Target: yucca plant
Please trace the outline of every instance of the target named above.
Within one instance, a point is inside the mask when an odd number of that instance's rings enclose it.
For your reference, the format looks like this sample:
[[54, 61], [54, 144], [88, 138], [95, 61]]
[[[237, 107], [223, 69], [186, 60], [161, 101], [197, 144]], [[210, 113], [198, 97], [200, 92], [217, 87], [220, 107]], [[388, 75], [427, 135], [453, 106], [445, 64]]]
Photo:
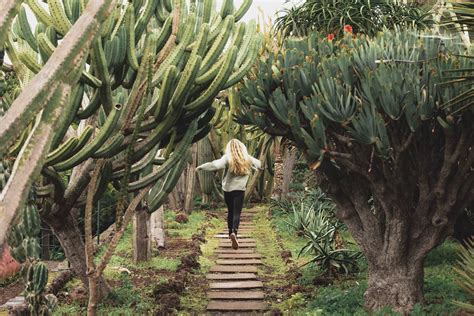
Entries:
[[[474, 238], [469, 238], [471, 239], [466, 240], [466, 245], [459, 245], [459, 267], [456, 267], [455, 270], [459, 276], [459, 283], [462, 288], [474, 298]], [[455, 301], [456, 305], [469, 312], [474, 312], [474, 304], [470, 303]]]

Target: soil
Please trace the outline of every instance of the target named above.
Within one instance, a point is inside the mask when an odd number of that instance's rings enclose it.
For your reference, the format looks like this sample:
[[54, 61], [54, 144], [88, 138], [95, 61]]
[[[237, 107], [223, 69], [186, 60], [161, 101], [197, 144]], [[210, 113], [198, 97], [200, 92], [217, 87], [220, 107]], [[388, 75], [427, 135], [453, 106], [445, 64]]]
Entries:
[[23, 281], [20, 278], [4, 287], [0, 288], [0, 305], [2, 305], [12, 298], [19, 296], [24, 289]]

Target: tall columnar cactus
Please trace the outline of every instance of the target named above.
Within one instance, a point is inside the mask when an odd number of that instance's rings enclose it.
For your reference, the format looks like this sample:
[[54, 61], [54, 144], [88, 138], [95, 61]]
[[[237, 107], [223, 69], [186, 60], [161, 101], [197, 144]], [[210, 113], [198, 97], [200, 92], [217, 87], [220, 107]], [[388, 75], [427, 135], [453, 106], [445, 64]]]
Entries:
[[[42, 69], [29, 83], [24, 85], [24, 90], [15, 100], [0, 121], [0, 156], [3, 158], [25, 130], [26, 126], [35, 121], [33, 128], [17, 158], [11, 177], [0, 195], [0, 217], [3, 224], [0, 228], [0, 243], [3, 243], [8, 228], [17, 211], [21, 208], [28, 193], [31, 183], [40, 172], [43, 160], [50, 146], [54, 128], [63, 111], [63, 106], [70, 90], [70, 86], [76, 82], [77, 73], [76, 69], [81, 68], [83, 58], [85, 54], [85, 49], [92, 41], [101, 21], [107, 12], [110, 1], [90, 2], [79, 20], [60, 44], [60, 48], [53, 55], [47, 66]], [[0, 49], [2, 56], [9, 32], [7, 31], [20, 3], [19, 1], [8, 1], [0, 10]], [[13, 54], [11, 59], [16, 60]]]
[[[219, 92], [237, 83], [252, 66], [262, 38], [256, 35], [255, 24], [246, 25], [239, 21], [251, 2], [247, 0], [238, 8], [234, 8], [233, 1], [226, 1], [220, 12], [215, 12], [212, 0], [186, 1], [160, 1], [148, 0], [113, 4], [108, 17], [100, 26], [99, 35], [95, 38], [74, 74], [77, 84], [70, 84], [70, 95], [65, 102], [63, 114], [51, 141], [51, 147], [39, 166], [43, 176], [37, 189], [42, 198], [53, 200], [53, 206], [42, 216], [59, 236], [66, 228], [66, 219], [73, 221], [69, 211], [85, 202], [80, 199], [87, 186], [91, 170], [97, 159], [107, 159], [100, 187], [105, 188], [109, 182], [126, 191], [137, 192], [154, 184], [146, 199], [150, 212], [157, 210], [177, 181], [186, 161], [186, 153], [191, 144], [204, 137], [210, 129], [215, 110], [212, 105]], [[33, 31], [21, 10], [14, 22], [8, 41], [8, 54], [16, 67], [25, 71], [20, 75], [24, 87], [35, 72], [31, 83], [46, 70], [63, 44], [84, 16], [83, 2], [79, 0], [68, 1], [50, 0], [46, 9], [36, 0], [27, 0], [25, 5], [33, 11], [39, 23]], [[85, 282], [84, 256], [75, 256], [82, 246], [69, 244], [71, 238], [60, 239], [67, 256], [79, 260], [71, 265]], [[155, 158], [159, 149], [166, 149], [167, 157], [165, 161]], [[95, 199], [101, 198], [99, 191]]]
[[[462, 57], [466, 53], [456, 39], [428, 36], [415, 30], [383, 31], [374, 38], [345, 36], [341, 41], [328, 41], [317, 36], [296, 40], [288, 40], [281, 50], [263, 59], [241, 87], [243, 104], [239, 117], [239, 123], [255, 125], [267, 133], [286, 137], [294, 142], [306, 156], [309, 166], [320, 176], [322, 185], [338, 206], [337, 216], [344, 221], [366, 256], [369, 267], [368, 289], [364, 296], [368, 310], [376, 310], [388, 305], [399, 311], [406, 312], [423, 299], [423, 262], [428, 252], [444, 240], [451, 230], [457, 215], [474, 200], [474, 128], [472, 123], [474, 118], [472, 78], [465, 73], [473, 69], [472, 59]], [[463, 84], [453, 84], [450, 78], [464, 73]]]

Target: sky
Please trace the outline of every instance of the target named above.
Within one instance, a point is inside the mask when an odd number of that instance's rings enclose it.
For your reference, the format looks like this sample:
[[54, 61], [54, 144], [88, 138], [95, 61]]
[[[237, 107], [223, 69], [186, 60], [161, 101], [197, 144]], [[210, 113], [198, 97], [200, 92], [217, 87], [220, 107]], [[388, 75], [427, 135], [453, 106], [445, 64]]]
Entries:
[[[263, 11], [266, 20], [269, 16], [273, 20], [275, 19], [275, 15], [278, 11], [282, 10], [285, 6], [284, 7], [285, 0], [253, 0], [252, 6], [242, 20], [247, 21], [252, 19], [256, 19], [260, 17]], [[233, 0], [236, 7], [240, 5], [244, 0]], [[219, 0], [218, 3], [221, 1]]]

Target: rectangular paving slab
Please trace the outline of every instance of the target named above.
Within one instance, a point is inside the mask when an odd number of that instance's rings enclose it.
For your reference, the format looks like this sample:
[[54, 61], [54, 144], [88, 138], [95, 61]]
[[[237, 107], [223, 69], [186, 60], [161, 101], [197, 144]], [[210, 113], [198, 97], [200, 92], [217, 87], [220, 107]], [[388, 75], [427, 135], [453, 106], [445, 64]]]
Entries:
[[259, 301], [222, 301], [217, 300], [209, 302], [206, 310], [213, 311], [260, 311], [267, 310], [268, 306], [265, 302]]
[[233, 253], [229, 254], [218, 254], [218, 258], [221, 259], [260, 259], [262, 256], [258, 253], [249, 253], [251, 254], [243, 253]]
[[245, 289], [262, 288], [264, 284], [260, 281], [227, 281], [225, 282], [214, 282], [209, 284], [209, 288], [212, 289]]
[[[216, 238], [223, 239], [229, 239], [229, 235], [227, 234], [217, 234], [213, 236]], [[253, 237], [247, 234], [239, 234], [238, 237], [238, 238], [242, 239], [251, 238]]]
[[257, 276], [256, 274], [252, 273], [211, 273], [206, 275], [207, 280], [256, 280]]
[[[238, 235], [237, 239], [239, 242], [244, 243], [255, 243], [256, 241], [255, 239], [251, 238], [242, 238], [239, 236]], [[219, 240], [221, 244], [222, 243], [231, 243], [231, 240], [227, 238], [228, 239], [223, 239]]]
[[251, 254], [255, 253], [254, 249], [239, 249], [235, 250], [231, 248], [227, 249], [228, 248], [219, 248], [221, 249], [216, 249], [214, 252], [217, 254]]
[[210, 272], [231, 273], [257, 273], [257, 267], [255, 266], [236, 266], [220, 265], [216, 265], [212, 267], [211, 266]]
[[208, 293], [207, 297], [210, 299], [216, 299], [237, 300], [253, 300], [264, 299], [264, 292], [259, 290], [255, 291], [250, 291], [246, 290], [248, 291], [213, 291]]
[[257, 265], [262, 264], [262, 261], [258, 259], [220, 259], [216, 260], [216, 264], [223, 265], [240, 265], [255, 264]]
[[[255, 248], [256, 246], [256, 244], [254, 243], [245, 243], [239, 242], [239, 248]], [[218, 245], [222, 248], [232, 248], [232, 244], [230, 243], [221, 243]]]

